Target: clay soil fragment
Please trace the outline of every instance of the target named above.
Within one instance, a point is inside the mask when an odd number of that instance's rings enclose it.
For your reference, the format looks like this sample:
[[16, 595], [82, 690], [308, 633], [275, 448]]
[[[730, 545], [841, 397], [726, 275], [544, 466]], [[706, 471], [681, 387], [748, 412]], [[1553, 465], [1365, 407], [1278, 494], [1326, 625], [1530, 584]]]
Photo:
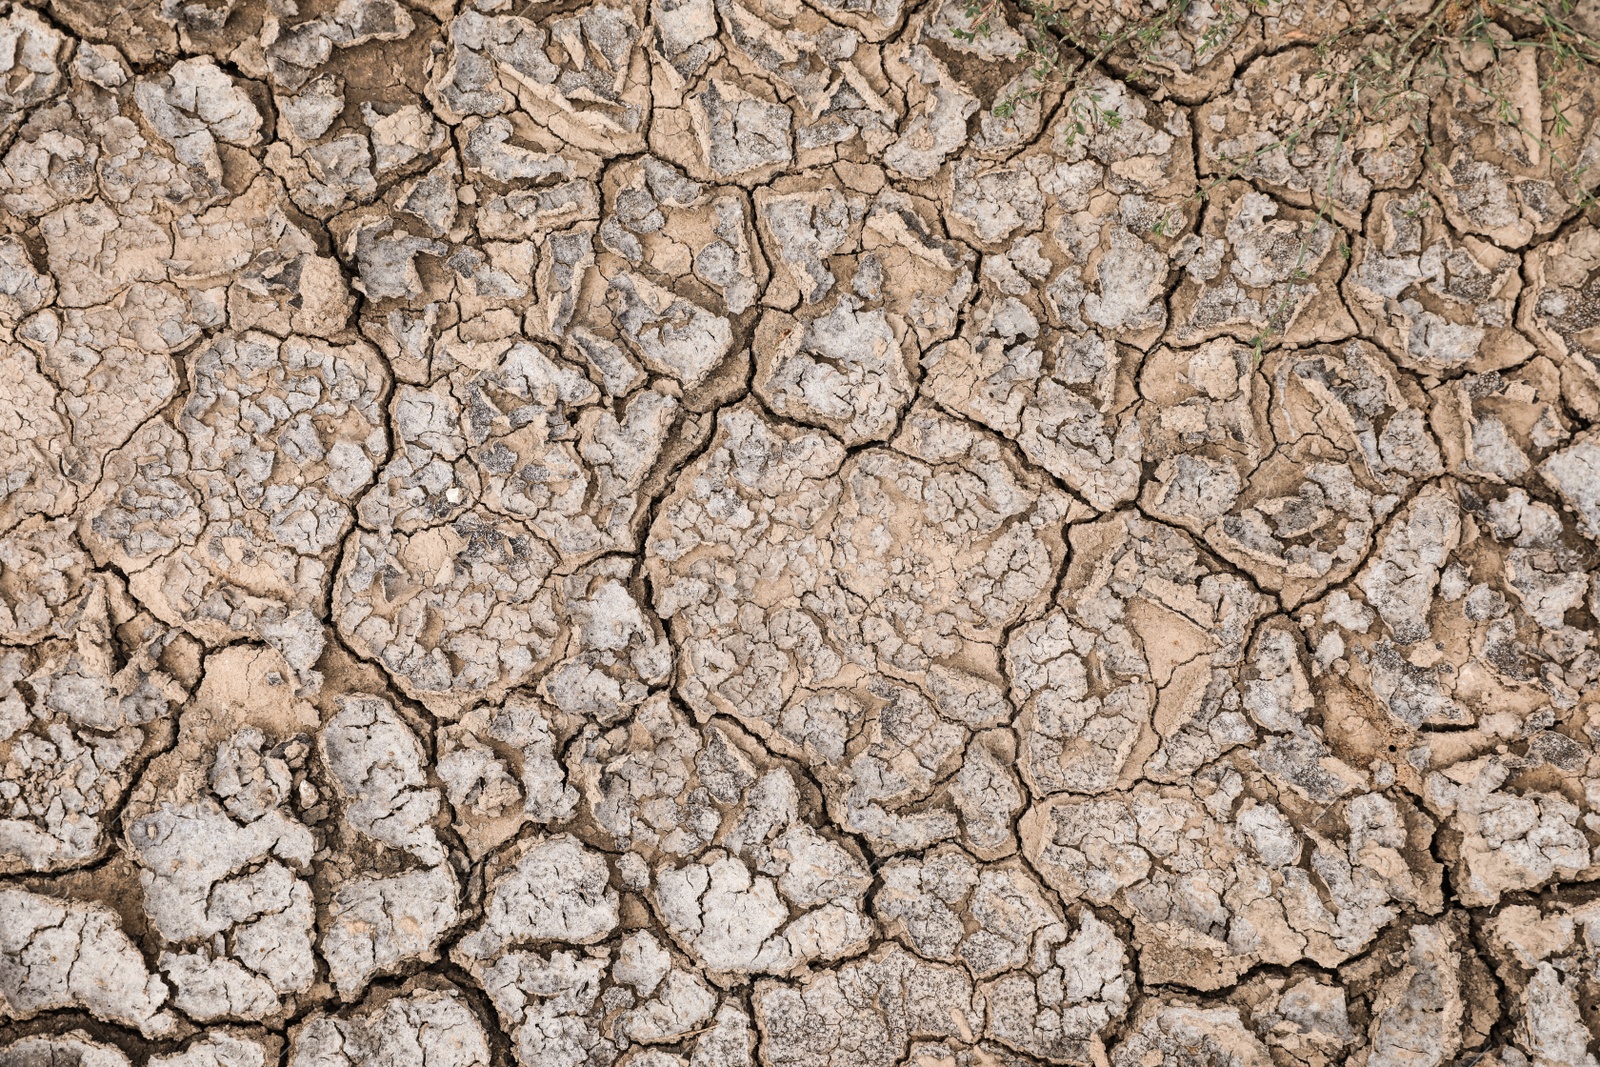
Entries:
[[[1047, 21], [955, 0], [19, 0], [0, 4], [0, 1067], [1600, 1067], [1600, 228], [1600, 72], [1548, 47], [1551, 28], [1501, 5], [1374, 6], [1364, 0], [1088, 0]], [[1384, 111], [1375, 88], [1404, 35], [1437, 51]], [[1104, 54], [1055, 47], [1063, 27], [1086, 27]]]

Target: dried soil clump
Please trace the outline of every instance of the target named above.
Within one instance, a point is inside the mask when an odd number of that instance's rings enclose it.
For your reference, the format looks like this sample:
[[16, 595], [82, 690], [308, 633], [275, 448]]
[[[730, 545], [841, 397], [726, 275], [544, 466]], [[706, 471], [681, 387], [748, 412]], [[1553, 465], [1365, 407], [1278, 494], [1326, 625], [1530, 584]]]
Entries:
[[1466, 2], [846, 0], [163, 0], [0, 1], [0, 1067], [1597, 1067], [1600, 1036], [1600, 228], [1600, 53], [1593, 11]]

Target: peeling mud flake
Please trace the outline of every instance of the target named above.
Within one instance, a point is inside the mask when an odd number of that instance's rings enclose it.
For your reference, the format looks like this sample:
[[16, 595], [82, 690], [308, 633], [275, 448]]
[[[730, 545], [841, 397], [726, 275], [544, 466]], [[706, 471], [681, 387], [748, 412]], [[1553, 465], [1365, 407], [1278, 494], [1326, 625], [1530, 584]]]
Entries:
[[0, 945], [0, 996], [13, 1018], [28, 1019], [42, 1012], [79, 1009], [103, 1020], [137, 1029], [150, 1038], [173, 1033], [178, 1021], [165, 1006], [170, 994], [161, 979], [149, 973], [137, 948], [126, 935], [116, 914], [104, 906], [76, 903], [10, 888], [0, 892], [7, 917]]

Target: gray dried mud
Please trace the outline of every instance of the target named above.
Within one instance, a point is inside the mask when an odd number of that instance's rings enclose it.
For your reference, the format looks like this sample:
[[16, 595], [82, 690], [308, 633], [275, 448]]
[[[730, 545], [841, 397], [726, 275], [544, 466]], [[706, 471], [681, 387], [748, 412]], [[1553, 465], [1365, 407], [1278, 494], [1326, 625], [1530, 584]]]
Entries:
[[[1002, 117], [994, 105], [1029, 87], [1027, 26], [1004, 15], [973, 41], [960, 0], [162, 0], [52, 0], [0, 10], [0, 1067], [1504, 1067], [1597, 1067], [1600, 1036], [1600, 233], [1579, 211], [1587, 188], [1552, 160], [1600, 161], [1600, 73], [1528, 62], [1489, 72], [1475, 52], [1424, 117], [1345, 136], [1315, 122], [1360, 39], [1326, 52], [1297, 44], [1371, 17], [1357, 0], [1273, 0], [1234, 24], [1196, 4], [1133, 85], [1112, 69], [1084, 76], [1106, 118], [1080, 134], [1056, 84]], [[1485, 102], [1491, 72], [1522, 107], [1520, 125]], [[1540, 94], [1556, 78], [1570, 106], [1562, 129]]]

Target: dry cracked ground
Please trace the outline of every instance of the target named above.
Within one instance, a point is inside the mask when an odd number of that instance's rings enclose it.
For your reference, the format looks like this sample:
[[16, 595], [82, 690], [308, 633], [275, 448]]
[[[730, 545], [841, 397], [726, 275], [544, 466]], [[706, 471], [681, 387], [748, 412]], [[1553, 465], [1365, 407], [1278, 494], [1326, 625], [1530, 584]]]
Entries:
[[[1141, 94], [1111, 70], [1086, 77], [1102, 116], [1080, 135], [1061, 87], [995, 114], [1032, 76], [1018, 19], [968, 40], [960, 0], [600, 0], [592, 4], [367, 0], [53, 0], [0, 18], [0, 1067], [1327, 1067], [1597, 1067], [1600, 1002], [1600, 237], [1562, 160], [1600, 162], [1600, 74], [1471, 45], [1422, 120], [1340, 136], [1321, 70], [1349, 68], [1358, 52], [1296, 45], [1370, 15], [1336, 0], [1278, 0], [1233, 23], [1201, 4], [1161, 41], [1159, 85]], [[1540, 102], [1558, 82], [1571, 123]]]

